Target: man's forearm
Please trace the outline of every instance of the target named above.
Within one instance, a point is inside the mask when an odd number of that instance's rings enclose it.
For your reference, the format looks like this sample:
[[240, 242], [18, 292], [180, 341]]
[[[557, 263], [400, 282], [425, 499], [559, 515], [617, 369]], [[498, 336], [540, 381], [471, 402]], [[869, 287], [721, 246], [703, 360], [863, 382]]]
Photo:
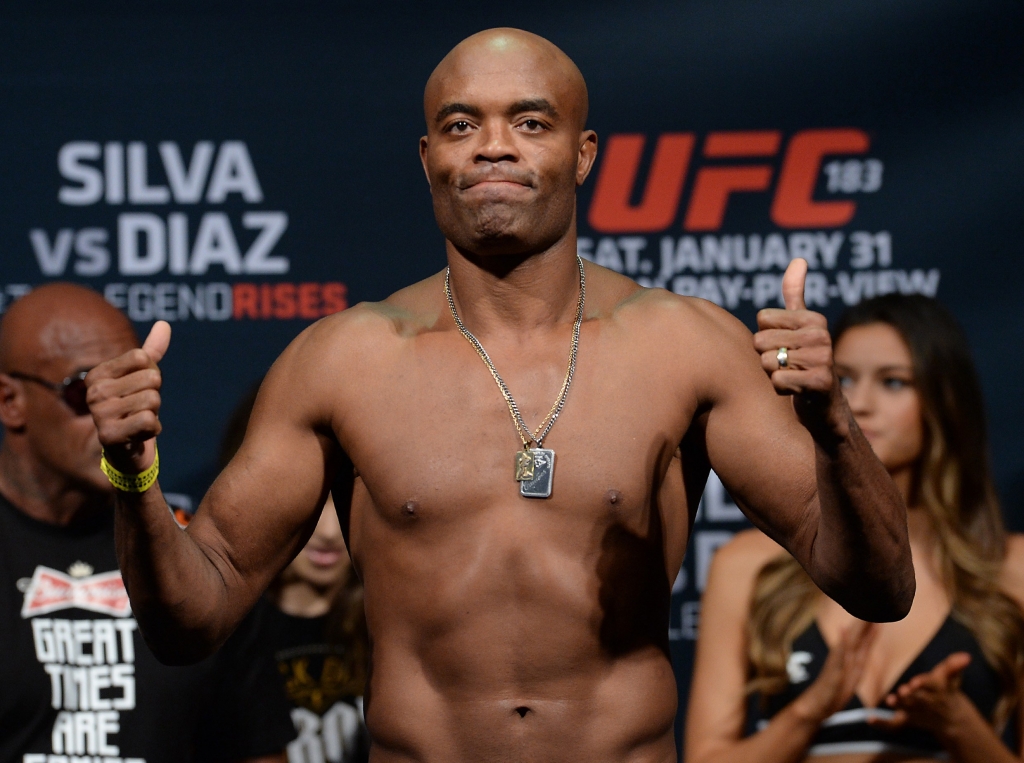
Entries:
[[808, 555], [812, 574], [823, 591], [854, 615], [865, 620], [882, 622], [902, 619], [909, 611], [916, 588], [907, 530], [906, 507], [898, 489], [858, 428], [845, 403], [834, 415], [827, 432], [815, 432], [818, 512]]
[[130, 597], [133, 611], [148, 644], [159, 659], [167, 664], [183, 664], [198, 661], [215, 649], [230, 633], [231, 627], [222, 621], [227, 590], [223, 575], [195, 541], [175, 523], [158, 484], [141, 494], [118, 493], [115, 516], [117, 554], [125, 585]]
[[754, 336], [754, 347], [777, 393], [792, 395], [796, 414], [816, 442], [816, 498], [809, 499], [795, 537], [782, 537], [783, 542], [805, 566], [818, 586], [853, 614], [866, 620], [885, 621], [900, 619], [909, 611], [915, 588], [906, 523], [906, 509], [895, 485], [859, 430], [842, 391], [834, 367], [834, 354], [825, 316], [806, 309], [804, 290], [808, 264], [798, 257], [791, 262], [783, 277], [782, 289], [786, 310], [766, 309], [757, 313], [759, 330]]

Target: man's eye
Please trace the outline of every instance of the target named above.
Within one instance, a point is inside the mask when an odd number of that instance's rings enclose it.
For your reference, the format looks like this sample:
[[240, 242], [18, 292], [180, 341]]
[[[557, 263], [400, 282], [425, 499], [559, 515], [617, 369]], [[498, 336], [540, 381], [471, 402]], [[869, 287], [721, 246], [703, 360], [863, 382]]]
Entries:
[[522, 124], [527, 130], [531, 131], [535, 131], [539, 130], [543, 128], [543, 124], [535, 119], [526, 119]]
[[449, 131], [454, 132], [464, 132], [469, 129], [470, 125], [469, 125], [468, 121], [462, 120], [458, 120], [450, 125]]

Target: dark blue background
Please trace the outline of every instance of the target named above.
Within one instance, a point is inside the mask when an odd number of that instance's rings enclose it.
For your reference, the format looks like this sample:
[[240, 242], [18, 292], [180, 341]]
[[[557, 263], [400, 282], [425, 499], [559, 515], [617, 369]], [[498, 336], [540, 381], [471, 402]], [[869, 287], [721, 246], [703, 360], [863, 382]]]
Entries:
[[[374, 300], [443, 268], [443, 249], [415, 148], [422, 128], [421, 87], [435, 64], [460, 38], [486, 27], [512, 24], [549, 37], [574, 58], [587, 78], [591, 96], [591, 125], [601, 136], [632, 132], [648, 135], [648, 149], [661, 132], [778, 129], [786, 135], [814, 127], [857, 127], [871, 135], [871, 155], [886, 162], [883, 190], [860, 199], [852, 228], [892, 232], [895, 267], [941, 269], [939, 296], [956, 314], [972, 339], [990, 413], [995, 470], [1011, 527], [1024, 530], [1024, 455], [1022, 379], [1024, 195], [1024, 7], [1018, 2], [962, 2], [926, 0], [824, 2], [715, 0], [539, 3], [477, 6], [379, 2], [350, 9], [328, 2], [38, 3], [0, 13], [0, 285], [45, 283], [27, 238], [30, 228], [113, 227], [121, 207], [59, 205], [57, 152], [67, 141], [146, 141], [153, 169], [158, 141], [176, 140], [186, 154], [197, 140], [244, 140], [266, 197], [254, 207], [234, 199], [222, 207], [236, 217], [248, 209], [285, 210], [291, 224], [274, 252], [291, 258], [287, 277], [153, 275], [148, 281], [343, 281], [351, 301]], [[234, 405], [305, 323], [286, 321], [177, 322], [165, 369], [161, 480], [167, 489], [199, 496], [211, 478], [221, 432]], [[748, 194], [730, 204], [722, 233], [770, 233], [769, 194]], [[673, 602], [673, 628], [680, 628], [680, 606], [697, 597], [692, 553]], [[595, 177], [580, 192], [581, 236], [596, 237], [585, 222]], [[685, 674], [693, 641], [680, 635], [672, 644]], [[113, 267], [105, 276], [83, 280], [97, 288], [121, 278]], [[737, 312], [750, 325], [755, 312], [748, 304]], [[669, 233], [681, 236], [681, 212]], [[734, 530], [743, 523], [728, 521], [715, 527]], [[833, 318], [842, 305], [833, 302], [826, 311]]]

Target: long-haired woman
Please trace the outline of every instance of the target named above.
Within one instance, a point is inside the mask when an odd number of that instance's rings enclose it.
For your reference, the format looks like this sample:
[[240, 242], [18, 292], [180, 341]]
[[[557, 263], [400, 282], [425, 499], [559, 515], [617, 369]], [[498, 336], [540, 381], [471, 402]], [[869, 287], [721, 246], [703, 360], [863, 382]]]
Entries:
[[991, 480], [981, 391], [965, 338], [947, 311], [931, 298], [888, 294], [862, 303], [846, 312], [834, 331], [835, 369], [857, 423], [905, 497], [917, 586], [914, 605], [904, 621], [874, 625], [859, 622], [818, 591], [801, 567], [775, 543], [757, 531], [742, 532], [715, 556], [705, 593], [686, 733], [686, 763], [788, 763], [812, 758], [830, 763], [949, 760], [965, 763], [1005, 763], [1024, 760], [1024, 746], [1014, 741], [1014, 753], [1001, 738], [1021, 736], [1024, 671], [1024, 536], [1006, 534]]

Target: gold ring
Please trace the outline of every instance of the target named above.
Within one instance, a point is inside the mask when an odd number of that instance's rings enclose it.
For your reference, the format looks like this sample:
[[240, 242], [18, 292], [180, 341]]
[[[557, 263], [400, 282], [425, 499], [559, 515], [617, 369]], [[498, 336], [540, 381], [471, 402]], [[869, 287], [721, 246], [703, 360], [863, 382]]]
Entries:
[[786, 347], [780, 347], [777, 353], [777, 361], [780, 369], [788, 368], [788, 351]]

